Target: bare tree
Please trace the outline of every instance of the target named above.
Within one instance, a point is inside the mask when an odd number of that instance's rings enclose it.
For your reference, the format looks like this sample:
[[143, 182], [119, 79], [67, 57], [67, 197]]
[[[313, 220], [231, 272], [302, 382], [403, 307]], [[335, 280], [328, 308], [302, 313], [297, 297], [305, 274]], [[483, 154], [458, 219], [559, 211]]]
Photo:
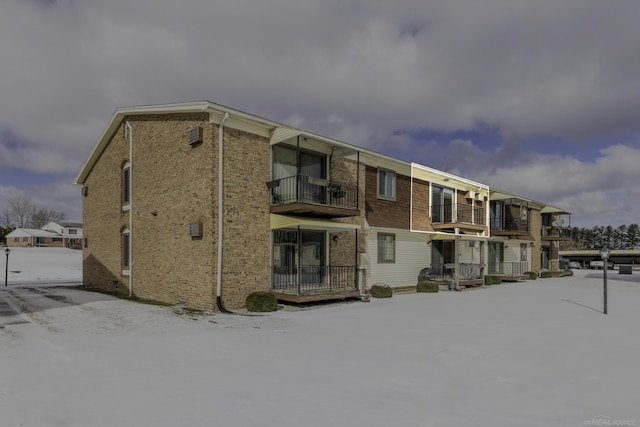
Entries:
[[12, 228], [13, 226], [13, 215], [11, 209], [7, 206], [0, 214], [0, 227], [7, 228]]
[[26, 228], [30, 226], [34, 214], [36, 210], [35, 205], [29, 200], [25, 198], [21, 197], [17, 197], [10, 200], [10, 208], [13, 215], [13, 219], [15, 220], [15, 225], [20, 228]]
[[32, 217], [31, 224], [32, 228], [40, 228], [49, 223], [50, 222], [57, 222], [65, 220], [67, 218], [66, 213], [62, 212], [58, 212], [53, 210], [44, 209], [40, 209], [34, 213]]

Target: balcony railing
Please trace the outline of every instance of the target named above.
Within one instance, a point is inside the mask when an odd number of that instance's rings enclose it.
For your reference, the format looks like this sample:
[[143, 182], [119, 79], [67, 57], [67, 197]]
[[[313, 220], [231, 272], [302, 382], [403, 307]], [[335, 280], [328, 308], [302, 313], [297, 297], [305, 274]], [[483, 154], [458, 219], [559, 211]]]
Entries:
[[358, 290], [358, 272], [356, 266], [304, 266], [298, 267], [294, 266], [290, 267], [276, 266], [272, 267], [272, 290], [288, 293], [296, 293], [300, 295], [311, 293], [326, 293]]
[[541, 228], [541, 236], [544, 238], [557, 239], [561, 239], [570, 237], [570, 230], [566, 228], [543, 226]]
[[524, 261], [519, 262], [511, 262], [489, 263], [489, 274], [493, 274], [507, 276], [523, 276], [525, 272], [529, 271], [528, 262]]
[[267, 183], [271, 193], [271, 205], [281, 205], [295, 203], [300, 203], [317, 204], [349, 209], [358, 209], [358, 187], [353, 185], [346, 184], [328, 180], [315, 178], [304, 175], [291, 176], [291, 177], [277, 179]]
[[509, 219], [503, 222], [501, 219], [491, 218], [490, 223], [491, 231], [504, 231], [525, 232], [525, 233], [529, 231], [529, 223], [528, 219]]
[[484, 208], [459, 203], [456, 204], [432, 205], [432, 222], [435, 223], [455, 223], [453, 222], [480, 225], [485, 224], [485, 212]]

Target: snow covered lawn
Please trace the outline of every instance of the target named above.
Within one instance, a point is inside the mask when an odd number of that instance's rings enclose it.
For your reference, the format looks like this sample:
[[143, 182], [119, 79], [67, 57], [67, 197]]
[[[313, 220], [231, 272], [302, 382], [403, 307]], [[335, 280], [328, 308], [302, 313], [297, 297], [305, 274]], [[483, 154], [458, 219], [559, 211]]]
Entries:
[[[33, 285], [49, 285], [54, 283], [71, 282], [82, 283], [82, 251], [65, 248], [30, 248], [14, 247], [10, 249], [8, 269], [8, 284], [22, 284], [29, 283]], [[4, 285], [4, 276], [6, 264], [5, 248], [0, 248], [1, 262], [3, 276], [2, 285]]]
[[614, 273], [609, 276], [609, 316], [602, 315], [602, 279], [578, 270], [577, 276], [500, 285], [475, 291], [396, 295], [390, 299], [348, 303], [302, 311], [281, 311], [263, 316], [195, 315], [174, 308], [143, 305], [77, 289], [54, 287], [11, 287], [0, 291], [0, 298], [28, 312], [0, 319], [0, 366], [0, 425], [7, 426], [394, 426], [582, 426], [591, 421], [632, 422], [640, 426], [640, 338], [640, 283], [616, 281]]

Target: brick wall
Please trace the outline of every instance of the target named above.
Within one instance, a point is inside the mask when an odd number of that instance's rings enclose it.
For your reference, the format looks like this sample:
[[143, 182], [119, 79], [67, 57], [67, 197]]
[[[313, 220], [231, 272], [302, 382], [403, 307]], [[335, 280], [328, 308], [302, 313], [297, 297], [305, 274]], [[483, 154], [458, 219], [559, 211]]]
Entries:
[[378, 198], [377, 191], [377, 168], [366, 166], [366, 217], [368, 222], [371, 226], [397, 228], [400, 229], [410, 229], [411, 184], [409, 177], [402, 175], [396, 174], [396, 200], [387, 200]]
[[431, 219], [429, 215], [430, 199], [429, 182], [413, 178], [413, 184], [412, 225], [414, 230], [427, 231], [434, 231], [432, 226]]
[[[197, 309], [213, 309], [215, 304], [217, 241], [217, 125], [209, 124], [207, 114], [137, 116], [127, 117], [133, 129], [132, 202], [133, 208], [132, 253], [133, 291], [136, 296], [172, 303], [183, 303]], [[269, 236], [268, 196], [265, 184], [269, 176], [269, 146], [265, 138], [225, 128], [225, 210], [222, 297], [227, 308], [241, 307], [247, 294], [254, 290], [268, 290]], [[87, 179], [88, 194], [84, 199], [84, 235], [88, 244], [84, 251], [84, 284], [112, 289], [114, 280], [121, 282], [120, 291], [128, 292], [129, 277], [121, 272], [121, 234], [129, 225], [129, 211], [122, 208], [121, 195], [121, 171], [129, 156], [129, 142], [121, 125]], [[204, 143], [192, 145], [187, 144], [187, 131], [196, 126], [203, 126]], [[188, 235], [188, 223], [202, 223], [202, 237], [193, 238]]]

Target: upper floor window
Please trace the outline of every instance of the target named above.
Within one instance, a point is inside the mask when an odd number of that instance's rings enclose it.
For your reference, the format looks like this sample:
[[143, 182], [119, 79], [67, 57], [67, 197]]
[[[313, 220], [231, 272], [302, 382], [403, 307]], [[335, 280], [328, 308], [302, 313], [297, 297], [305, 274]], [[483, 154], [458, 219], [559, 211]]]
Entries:
[[69, 235], [77, 235], [77, 229], [69, 229], [68, 232]]
[[382, 198], [395, 200], [396, 194], [396, 176], [395, 172], [388, 170], [378, 168], [378, 197]]
[[432, 220], [433, 223], [452, 223], [453, 221], [454, 189], [446, 188], [434, 185], [432, 188], [431, 196]]
[[130, 204], [131, 200], [131, 167], [129, 163], [126, 163], [122, 170], [122, 204], [126, 206]]

